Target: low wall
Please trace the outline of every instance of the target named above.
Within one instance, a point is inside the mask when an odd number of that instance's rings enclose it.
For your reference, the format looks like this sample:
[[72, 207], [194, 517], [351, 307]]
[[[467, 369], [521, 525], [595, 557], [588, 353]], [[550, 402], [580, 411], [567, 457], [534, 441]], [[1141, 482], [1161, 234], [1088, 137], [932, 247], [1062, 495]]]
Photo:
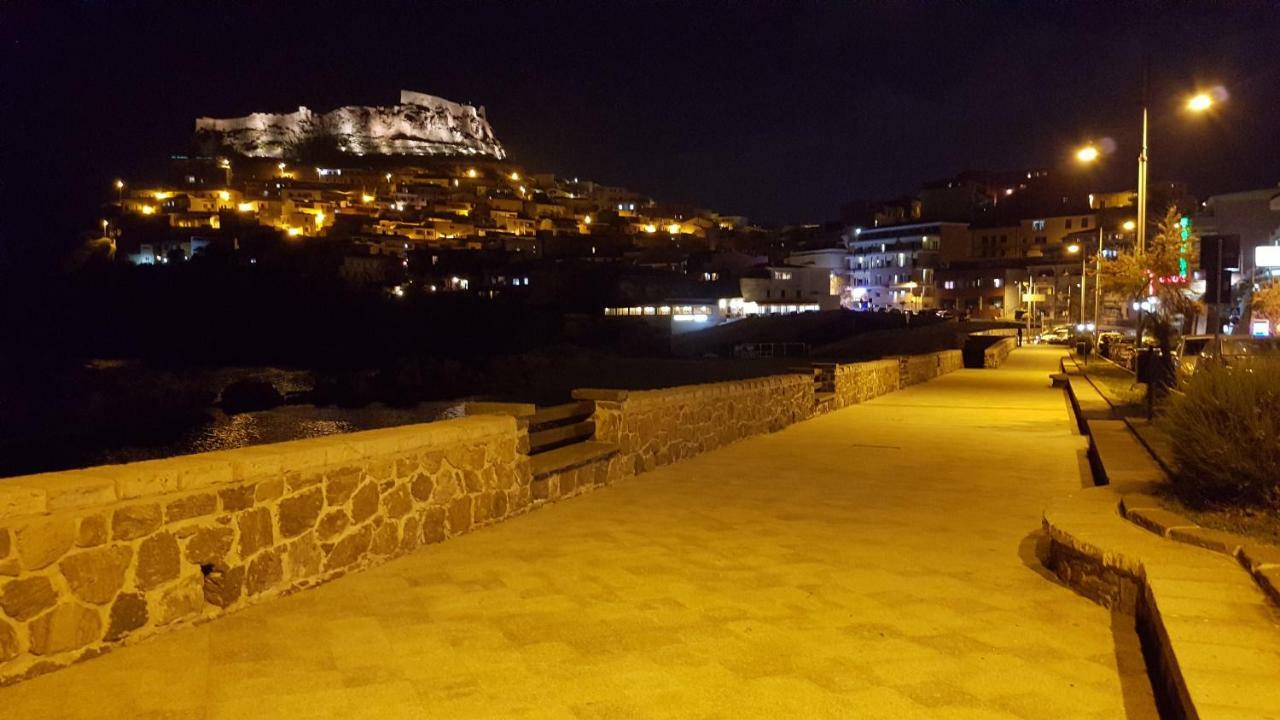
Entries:
[[765, 378], [645, 391], [628, 391], [585, 389], [573, 391], [574, 399], [595, 401], [595, 441], [618, 445], [619, 454], [616, 460], [621, 475], [641, 472], [705, 452], [745, 437], [779, 430], [813, 415], [815, 396], [813, 378], [808, 374], [770, 376]]
[[1017, 337], [1005, 337], [1000, 340], [987, 347], [983, 352], [983, 368], [998, 368], [1008, 356], [1017, 346]]
[[46, 672], [167, 628], [200, 621], [356, 570], [526, 510], [531, 504], [529, 459], [517, 451], [519, 430], [512, 417], [483, 416], [128, 464], [0, 480], [0, 685]]
[[905, 372], [902, 372], [901, 385], [905, 386], [921, 383], [954, 371], [963, 368], [963, 353], [959, 350], [948, 350], [938, 352], [906, 356], [899, 362], [905, 363]]
[[835, 397], [833, 409], [839, 409], [868, 400], [898, 390], [900, 369], [898, 359], [883, 359], [881, 360], [837, 365], [834, 369], [834, 387]]

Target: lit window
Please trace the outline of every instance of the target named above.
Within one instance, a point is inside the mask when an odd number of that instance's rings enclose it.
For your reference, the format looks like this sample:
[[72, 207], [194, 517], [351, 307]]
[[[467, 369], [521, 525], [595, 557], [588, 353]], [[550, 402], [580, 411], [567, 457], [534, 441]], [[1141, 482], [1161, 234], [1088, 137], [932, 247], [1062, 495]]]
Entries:
[[994, 280], [993, 278], [993, 283], [994, 287], [998, 288], [1002, 287], [1004, 281], [1000, 278], [995, 278]]
[[955, 289], [955, 282], [951, 280], [944, 281], [944, 289]]

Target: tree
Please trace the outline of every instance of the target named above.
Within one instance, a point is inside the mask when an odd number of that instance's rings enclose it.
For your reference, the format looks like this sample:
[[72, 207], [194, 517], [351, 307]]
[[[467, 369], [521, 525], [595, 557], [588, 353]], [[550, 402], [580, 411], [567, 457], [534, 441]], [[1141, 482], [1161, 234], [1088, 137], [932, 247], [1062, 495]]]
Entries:
[[1124, 249], [1103, 264], [1101, 281], [1104, 292], [1121, 296], [1128, 307], [1130, 303], [1154, 300], [1154, 304], [1141, 314], [1138, 330], [1139, 337], [1149, 328], [1160, 346], [1165, 380], [1171, 377], [1170, 353], [1175, 320], [1181, 318], [1184, 324], [1194, 321], [1202, 306], [1188, 288], [1189, 269], [1199, 266], [1199, 238], [1189, 224], [1183, 225], [1182, 214], [1176, 205], [1170, 204], [1158, 222], [1144, 253], [1135, 248]]
[[1273, 280], [1252, 293], [1251, 308], [1254, 314], [1268, 320], [1273, 328], [1280, 326], [1280, 280]]

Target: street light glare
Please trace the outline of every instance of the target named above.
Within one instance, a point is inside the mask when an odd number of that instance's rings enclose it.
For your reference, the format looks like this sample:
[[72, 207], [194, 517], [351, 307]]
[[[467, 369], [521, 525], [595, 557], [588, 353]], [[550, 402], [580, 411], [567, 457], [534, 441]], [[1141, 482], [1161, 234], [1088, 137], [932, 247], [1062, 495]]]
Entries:
[[1099, 150], [1093, 145], [1089, 145], [1079, 149], [1075, 156], [1077, 160], [1084, 163], [1088, 163], [1096, 161], [1099, 158], [1100, 154]]
[[1190, 111], [1197, 112], [1203, 112], [1211, 108], [1214, 103], [1214, 99], [1207, 93], [1200, 93], [1195, 95], [1188, 100], [1187, 107]]
[[1081, 246], [1077, 244], [1072, 244], [1067, 246], [1068, 253], [1073, 254], [1079, 253], [1081, 249]]
[[1123, 222], [1122, 228], [1127, 231], [1133, 231], [1136, 227], [1136, 223], [1131, 220]]

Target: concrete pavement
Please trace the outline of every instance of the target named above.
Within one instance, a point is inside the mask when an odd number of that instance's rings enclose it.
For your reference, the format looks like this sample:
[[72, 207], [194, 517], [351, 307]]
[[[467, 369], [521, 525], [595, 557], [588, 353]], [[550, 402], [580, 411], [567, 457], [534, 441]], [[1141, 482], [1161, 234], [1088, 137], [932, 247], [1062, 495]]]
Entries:
[[1041, 511], [1049, 498], [1082, 485], [1085, 442], [1074, 433], [1062, 392], [1048, 387], [1060, 350], [1029, 348], [1015, 352], [999, 370], [966, 370], [673, 465], [430, 548], [362, 573], [197, 627], [178, 631], [0, 691], [5, 717], [291, 718], [754, 718], [1046, 718], [1155, 717], [1131, 618], [1116, 617], [1060, 585], [1036, 560]]

